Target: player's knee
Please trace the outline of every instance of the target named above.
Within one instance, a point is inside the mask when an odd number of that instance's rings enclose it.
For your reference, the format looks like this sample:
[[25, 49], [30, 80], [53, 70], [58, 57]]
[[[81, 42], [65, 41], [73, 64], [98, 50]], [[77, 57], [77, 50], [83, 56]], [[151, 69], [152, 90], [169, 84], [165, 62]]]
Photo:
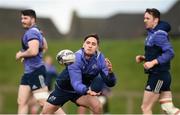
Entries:
[[[53, 105], [47, 102], [46, 101], [42, 109], [41, 114], [41, 115], [44, 114], [52, 114], [56, 113], [57, 114], [64, 115], [65, 114], [63, 110], [61, 110], [63, 109], [58, 106]], [[59, 109], [59, 110], [58, 111], [58, 109]]]
[[18, 98], [17, 100], [17, 104], [20, 105], [24, 106], [25, 105], [29, 102], [28, 101], [22, 98]]
[[178, 108], [174, 107], [173, 102], [172, 104], [172, 99], [170, 98], [163, 98], [165, 99], [161, 99], [160, 102], [162, 110], [164, 111], [168, 114], [180, 115], [180, 110]]
[[152, 111], [151, 108], [143, 104], [141, 106], [141, 111], [144, 113], [148, 113]]
[[99, 114], [102, 113], [103, 110], [103, 106], [101, 102], [97, 101], [97, 102], [93, 104], [93, 110], [95, 114]]

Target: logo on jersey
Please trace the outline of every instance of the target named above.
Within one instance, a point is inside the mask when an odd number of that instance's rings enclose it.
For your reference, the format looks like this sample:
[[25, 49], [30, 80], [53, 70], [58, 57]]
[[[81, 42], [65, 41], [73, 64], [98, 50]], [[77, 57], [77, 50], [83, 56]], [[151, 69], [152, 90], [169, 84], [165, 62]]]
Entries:
[[85, 66], [83, 66], [83, 69], [85, 69]]
[[97, 67], [97, 65], [95, 63], [93, 66], [92, 64], [92, 69], [96, 69]]

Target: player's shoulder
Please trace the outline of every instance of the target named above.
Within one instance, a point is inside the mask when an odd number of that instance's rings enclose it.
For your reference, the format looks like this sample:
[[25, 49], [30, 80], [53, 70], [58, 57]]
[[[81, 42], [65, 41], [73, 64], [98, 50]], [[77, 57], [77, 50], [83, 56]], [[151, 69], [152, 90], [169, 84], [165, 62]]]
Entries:
[[167, 33], [171, 31], [171, 27], [169, 23], [164, 21], [160, 21], [157, 26], [156, 26], [154, 30], [155, 30], [154, 34], [157, 35], [163, 35], [167, 36], [169, 34]]
[[97, 59], [100, 59], [104, 58], [104, 54], [102, 52], [98, 51], [96, 53], [97, 57], [96, 55]]
[[162, 30], [159, 30], [154, 33], [155, 41], [159, 40], [157, 41], [161, 40], [159, 41], [164, 40], [168, 39], [168, 33], [167, 32]]
[[40, 34], [41, 33], [39, 29], [36, 27], [32, 27], [28, 29], [27, 32], [28, 33]]
[[77, 57], [81, 57], [83, 54], [83, 53], [82, 49], [79, 49], [79, 50], [75, 52], [75, 56]]
[[82, 49], [79, 49], [79, 50], [75, 52], [76, 63], [77, 61], [78, 63], [82, 61], [83, 57], [84, 54]]
[[159, 30], [155, 33], [153, 41], [155, 44], [160, 44], [169, 42], [169, 40], [168, 33], [162, 30]]
[[168, 33], [166, 31], [162, 30], [156, 30], [158, 31], [154, 32], [155, 36], [168, 36]]

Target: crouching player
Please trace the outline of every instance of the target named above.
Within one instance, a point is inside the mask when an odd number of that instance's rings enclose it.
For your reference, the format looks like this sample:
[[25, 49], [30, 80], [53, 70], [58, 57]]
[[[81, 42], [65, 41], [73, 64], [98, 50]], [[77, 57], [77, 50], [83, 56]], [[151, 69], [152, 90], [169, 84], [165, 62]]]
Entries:
[[112, 65], [109, 60], [105, 61], [105, 59], [102, 53], [98, 51], [99, 43], [99, 38], [96, 34], [87, 35], [84, 39], [83, 47], [75, 53], [76, 61], [72, 64], [67, 66], [58, 77], [56, 81], [56, 84], [55, 89], [50, 95], [44, 107], [43, 106], [42, 114], [50, 114], [54, 113], [57, 109], [65, 104], [69, 100], [73, 102], [79, 106], [83, 106], [89, 108], [94, 114], [98, 114], [102, 113], [102, 105], [100, 101], [99, 101], [97, 97], [97, 96], [101, 94], [92, 90], [88, 87], [90, 86], [92, 81], [100, 74], [103, 80], [106, 84], [107, 86], [111, 87], [115, 85], [116, 81], [115, 75], [114, 74], [112, 70]]

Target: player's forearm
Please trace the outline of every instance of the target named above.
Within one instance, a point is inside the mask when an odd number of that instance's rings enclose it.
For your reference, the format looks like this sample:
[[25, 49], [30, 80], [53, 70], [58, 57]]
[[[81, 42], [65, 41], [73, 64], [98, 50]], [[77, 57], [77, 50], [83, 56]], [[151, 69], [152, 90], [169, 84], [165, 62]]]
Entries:
[[88, 90], [88, 89], [82, 82], [81, 78], [79, 78], [78, 75], [77, 77], [75, 73], [73, 77], [71, 76], [70, 75], [71, 83], [71, 84], [74, 90], [80, 94], [86, 94]]
[[81, 83], [73, 83], [72, 85], [75, 91], [80, 94], [84, 94], [83, 95], [87, 93], [88, 89], [86, 86]]
[[25, 50], [27, 51], [21, 52], [21, 57], [20, 55], [21, 58], [30, 57], [36, 56], [38, 53], [38, 51], [29, 49]]
[[113, 87], [116, 83], [116, 77], [113, 72], [112, 72], [108, 74], [109, 83], [109, 87]]
[[112, 71], [112, 73], [108, 73], [108, 75], [106, 75], [102, 72], [100, 73], [102, 78], [103, 79], [107, 86], [112, 87], [116, 84], [116, 77]]
[[156, 59], [155, 59], [150, 62], [154, 65], [157, 65], [158, 64], [158, 60]]

